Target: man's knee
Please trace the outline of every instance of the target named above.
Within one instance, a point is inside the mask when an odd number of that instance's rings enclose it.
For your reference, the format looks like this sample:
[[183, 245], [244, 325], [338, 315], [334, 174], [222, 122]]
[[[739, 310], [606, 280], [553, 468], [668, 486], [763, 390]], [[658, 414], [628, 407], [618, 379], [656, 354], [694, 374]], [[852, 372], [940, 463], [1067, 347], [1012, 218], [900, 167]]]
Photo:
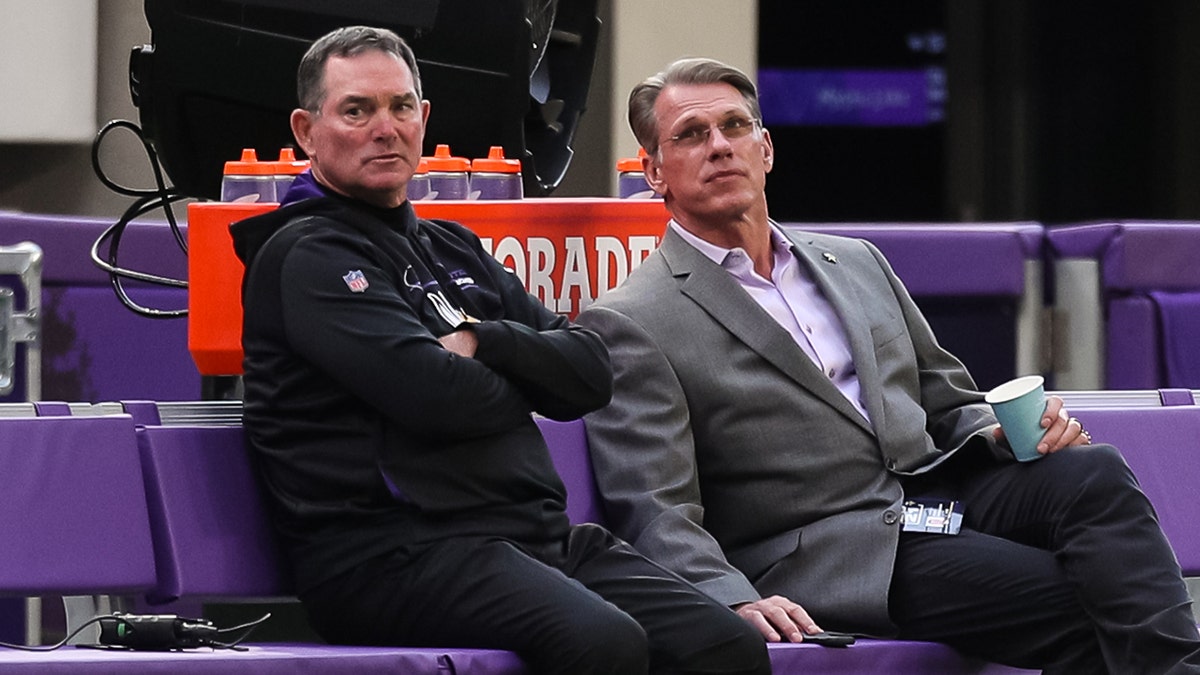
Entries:
[[580, 616], [549, 631], [547, 649], [542, 650], [554, 663], [545, 668], [537, 668], [537, 672], [592, 673], [601, 674], [646, 673], [649, 667], [649, 646], [646, 631], [631, 617], [612, 606], [611, 611], [580, 612]]
[[1088, 446], [1075, 446], [1066, 448], [1047, 458], [1054, 461], [1046, 463], [1048, 469], [1052, 466], [1071, 484], [1093, 489], [1110, 489], [1135, 484], [1132, 472], [1118, 449], [1109, 444], [1097, 444]]
[[772, 671], [764, 638], [758, 630], [735, 613], [729, 612], [730, 620], [724, 620], [713, 626], [705, 653], [694, 655], [692, 659], [700, 667], [692, 672], [756, 675], [769, 675]]
[[1092, 446], [1077, 446], [1064, 449], [1047, 458], [1047, 468], [1057, 472], [1049, 484], [1057, 486], [1065, 503], [1077, 517], [1090, 519], [1096, 517], [1114, 518], [1128, 520], [1140, 517], [1153, 508], [1134, 474], [1117, 448], [1105, 443]]
[[671, 672], [734, 675], [769, 675], [771, 668], [764, 638], [756, 628], [732, 611], [714, 605], [714, 611], [692, 625], [686, 644], [676, 645], [668, 663], [658, 663]]

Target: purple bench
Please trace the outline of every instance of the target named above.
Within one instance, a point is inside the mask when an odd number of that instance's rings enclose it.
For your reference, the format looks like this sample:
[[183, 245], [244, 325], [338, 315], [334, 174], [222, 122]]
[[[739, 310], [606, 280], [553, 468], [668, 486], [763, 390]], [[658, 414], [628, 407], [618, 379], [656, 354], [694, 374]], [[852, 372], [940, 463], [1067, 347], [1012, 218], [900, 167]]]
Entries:
[[1093, 222], [1047, 229], [1046, 238], [1054, 259], [1056, 332], [1068, 336], [1055, 345], [1055, 386], [1064, 389], [1150, 389], [1162, 387], [1200, 387], [1200, 286], [1200, 222]]
[[[231, 415], [210, 426], [201, 425], [209, 413], [163, 413], [168, 403], [129, 402], [123, 414], [94, 417], [0, 418], [0, 492], [7, 513], [20, 512], [26, 517], [0, 519], [0, 533], [10, 554], [0, 558], [0, 591], [8, 595], [94, 593], [137, 594], [154, 603], [218, 600], [258, 601], [290, 597], [291, 592], [243, 444], [240, 426]], [[512, 652], [468, 649], [361, 648], [292, 642], [250, 644], [250, 652], [197, 650], [184, 653], [100, 652], [68, 648], [47, 654], [0, 650], [0, 670], [9, 665], [38, 673], [138, 672], [155, 673], [295, 672], [306, 669], [327, 673], [526, 673], [523, 662]], [[1191, 511], [1193, 486], [1200, 482], [1200, 413], [1195, 391], [1169, 390], [1160, 392], [1062, 392], [1071, 407], [1098, 439], [1120, 445], [1154, 504], [1186, 574], [1200, 574], [1200, 541]], [[943, 645], [912, 641], [862, 640], [848, 649], [829, 649], [802, 643], [769, 646], [775, 673], [980, 673], [992, 675], [1029, 672], [967, 658]], [[538, 421], [569, 492], [568, 510], [573, 522], [603, 521], [582, 422]], [[228, 408], [232, 402], [204, 402]]]

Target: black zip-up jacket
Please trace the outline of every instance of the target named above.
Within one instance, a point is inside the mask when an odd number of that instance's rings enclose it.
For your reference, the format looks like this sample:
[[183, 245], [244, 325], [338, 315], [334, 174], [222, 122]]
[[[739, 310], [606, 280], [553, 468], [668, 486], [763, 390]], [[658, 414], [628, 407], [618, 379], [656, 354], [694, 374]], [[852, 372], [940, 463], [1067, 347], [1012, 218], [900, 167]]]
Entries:
[[[456, 536], [498, 536], [526, 542], [544, 542], [566, 535], [565, 492], [531, 413], [571, 420], [608, 403], [612, 382], [607, 352], [598, 336], [549, 311], [508, 271], [483, 250], [476, 235], [454, 222], [418, 220], [409, 203], [388, 211], [328, 193], [232, 225], [235, 250], [247, 267], [243, 283], [244, 427], [302, 591], [371, 558], [405, 545]], [[463, 358], [443, 348], [437, 338], [465, 326], [478, 335], [475, 358]]]

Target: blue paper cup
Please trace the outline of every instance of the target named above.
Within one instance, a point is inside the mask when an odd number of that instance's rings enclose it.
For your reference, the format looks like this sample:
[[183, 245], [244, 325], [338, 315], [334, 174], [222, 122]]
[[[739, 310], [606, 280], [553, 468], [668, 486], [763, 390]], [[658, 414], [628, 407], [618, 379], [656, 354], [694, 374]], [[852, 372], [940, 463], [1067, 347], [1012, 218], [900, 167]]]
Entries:
[[1041, 427], [1041, 419], [1046, 407], [1043, 377], [1034, 375], [1017, 378], [996, 387], [985, 395], [985, 401], [990, 404], [1003, 430], [1015, 457], [1019, 461], [1032, 461], [1042, 457], [1036, 448], [1046, 430]]

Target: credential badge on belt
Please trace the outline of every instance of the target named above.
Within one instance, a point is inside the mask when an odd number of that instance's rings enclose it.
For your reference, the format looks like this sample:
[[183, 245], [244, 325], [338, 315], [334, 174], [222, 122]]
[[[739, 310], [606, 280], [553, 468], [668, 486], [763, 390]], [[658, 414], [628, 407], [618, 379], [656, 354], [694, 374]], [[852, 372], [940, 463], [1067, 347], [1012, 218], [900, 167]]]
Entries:
[[904, 516], [903, 531], [955, 535], [959, 533], [961, 526], [963, 514], [963, 507], [961, 503], [953, 500], [939, 500], [927, 499], [918, 501], [909, 499], [904, 502]]

